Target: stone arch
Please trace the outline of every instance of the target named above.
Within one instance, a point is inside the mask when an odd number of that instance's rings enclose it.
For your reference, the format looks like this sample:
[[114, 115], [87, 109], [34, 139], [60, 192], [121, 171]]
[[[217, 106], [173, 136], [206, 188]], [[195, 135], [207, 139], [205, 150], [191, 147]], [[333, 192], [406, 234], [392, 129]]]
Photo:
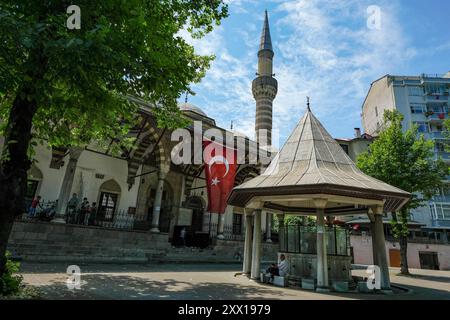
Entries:
[[235, 186], [239, 186], [247, 180], [255, 177], [259, 175], [260, 171], [256, 166], [252, 165], [248, 165], [243, 167], [237, 172], [235, 180]]
[[193, 164], [189, 165], [185, 165], [183, 169], [183, 173], [185, 174], [185, 196], [188, 198], [190, 195], [191, 190], [192, 186], [193, 185], [196, 178], [200, 177], [200, 176], [204, 170], [204, 165], [202, 164], [200, 165]]
[[170, 165], [170, 158], [167, 154], [167, 151], [165, 147], [166, 142], [164, 138], [165, 133], [165, 129], [158, 129], [153, 121], [147, 121], [147, 122], [144, 128], [144, 133], [140, 136], [138, 138], [135, 145], [135, 149], [130, 153], [128, 161], [128, 180], [129, 188], [131, 188], [135, 181], [134, 181], [140, 166], [147, 163], [155, 167], [162, 168], [160, 167]]
[[109, 179], [111, 180], [106, 181], [100, 186], [100, 190], [109, 192], [121, 194], [121, 188], [119, 184], [113, 179]]
[[43, 181], [43, 175], [41, 170], [33, 163], [27, 173], [29, 179], [33, 179], [41, 181], [42, 179]]
[[[175, 199], [174, 196], [174, 192], [173, 188], [167, 179], [164, 180], [162, 200], [159, 219], [159, 231], [165, 233], [169, 233], [171, 225], [171, 223], [175, 217], [173, 208]], [[157, 185], [150, 185], [147, 189], [147, 194], [146, 192], [147, 200], [146, 208], [147, 212], [147, 219], [149, 223], [152, 221], [153, 215], [153, 206]]]
[[192, 210], [192, 216], [191, 225], [192, 229], [194, 232], [198, 231], [202, 231], [203, 227], [204, 214], [205, 212], [206, 204], [203, 198], [196, 196], [190, 196], [186, 201], [186, 208], [188, 208]]

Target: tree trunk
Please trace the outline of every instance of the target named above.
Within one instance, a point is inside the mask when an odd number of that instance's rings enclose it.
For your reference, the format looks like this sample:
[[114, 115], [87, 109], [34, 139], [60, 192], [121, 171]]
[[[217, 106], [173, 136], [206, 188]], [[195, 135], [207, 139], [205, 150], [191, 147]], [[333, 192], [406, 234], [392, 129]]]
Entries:
[[400, 221], [398, 221], [397, 213], [393, 213], [393, 219], [396, 224], [398, 224], [397, 228], [399, 228], [399, 234], [394, 233], [394, 236], [399, 239], [400, 249], [401, 271], [401, 275], [409, 275], [409, 269], [407, 256], [408, 238], [407, 234], [405, 235], [403, 231], [405, 228], [408, 229], [408, 209], [402, 209], [400, 213]]
[[401, 274], [405, 275], [409, 275], [409, 269], [407, 257], [407, 252], [408, 240], [407, 236], [404, 236], [402, 235], [399, 240], [400, 244], [401, 265]]
[[0, 278], [4, 272], [6, 259], [5, 258], [6, 248], [15, 218], [23, 213], [25, 209], [24, 201], [27, 185], [27, 172], [31, 166], [31, 162], [28, 157], [28, 150], [32, 136], [31, 130], [33, 118], [38, 108], [36, 97], [37, 91], [36, 86], [43, 78], [46, 66], [46, 59], [43, 59], [39, 51], [30, 52], [30, 57], [28, 62], [31, 67], [27, 75], [32, 81], [25, 81], [20, 87], [12, 104], [5, 133], [5, 138], [2, 155], [0, 162]]

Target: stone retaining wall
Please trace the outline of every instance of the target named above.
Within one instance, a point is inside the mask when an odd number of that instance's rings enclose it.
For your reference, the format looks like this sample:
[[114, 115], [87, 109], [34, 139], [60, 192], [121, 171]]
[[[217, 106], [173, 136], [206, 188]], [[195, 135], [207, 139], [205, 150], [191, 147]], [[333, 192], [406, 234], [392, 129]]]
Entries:
[[9, 241], [8, 248], [14, 256], [28, 261], [101, 262], [145, 262], [154, 256], [163, 255], [170, 247], [167, 234], [154, 234], [146, 232], [126, 231], [83, 226], [50, 223], [30, 222], [15, 222]]
[[[8, 249], [16, 257], [25, 261], [77, 263], [147, 263], [153, 262], [202, 263], [208, 262], [223, 263], [242, 263], [244, 249], [244, 241], [232, 241], [218, 240], [213, 247], [205, 249], [173, 248], [169, 242], [168, 234], [157, 234], [148, 232], [116, 230], [94, 227], [38, 222], [16, 222], [14, 226], [9, 240]], [[263, 261], [276, 261], [278, 248], [277, 244], [263, 243]]]

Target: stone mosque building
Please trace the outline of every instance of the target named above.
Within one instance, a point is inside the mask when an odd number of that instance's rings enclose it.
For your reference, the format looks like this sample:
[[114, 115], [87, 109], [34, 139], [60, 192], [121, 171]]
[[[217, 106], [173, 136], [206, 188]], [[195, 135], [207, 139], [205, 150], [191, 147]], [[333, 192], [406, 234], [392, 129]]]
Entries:
[[[158, 128], [151, 110], [153, 106], [136, 97], [128, 98], [139, 106], [139, 124], [128, 134], [135, 138], [134, 147], [118, 156], [111, 153], [112, 140], [106, 150], [100, 148], [94, 143], [84, 148], [53, 148], [43, 145], [36, 146], [35, 161], [29, 172], [27, 201], [31, 201], [36, 196], [41, 196], [43, 204], [58, 200], [54, 222], [67, 222], [67, 204], [75, 192], [80, 202], [86, 197], [90, 204], [96, 202], [98, 209], [98, 220], [105, 226], [112, 228], [138, 229], [167, 236], [168, 242], [176, 238], [181, 227], [187, 228], [190, 234], [206, 233], [211, 237], [242, 240], [244, 232], [244, 209], [228, 206], [221, 220], [218, 215], [207, 212], [208, 201], [204, 165], [189, 164], [175, 165], [171, 160], [171, 152], [178, 142], [171, 141], [172, 131]], [[267, 141], [251, 141], [248, 137], [244, 138], [247, 145], [259, 143], [259, 148], [266, 150], [271, 144], [272, 116], [272, 104], [277, 94], [278, 84], [273, 73], [273, 60], [274, 56], [267, 13], [266, 13], [258, 53], [258, 68], [257, 75], [252, 84], [252, 90], [256, 103], [255, 131], [258, 138], [260, 130], [266, 130], [268, 134]], [[199, 108], [187, 102], [178, 105], [185, 117], [192, 121], [202, 121], [202, 131], [213, 128], [222, 131], [224, 136], [229, 130], [217, 126], [215, 121]], [[239, 165], [235, 181], [235, 187], [260, 174], [261, 166], [253, 164]], [[271, 242], [271, 228], [272, 216], [270, 212], [264, 212], [262, 216], [262, 231], [267, 242]], [[345, 141], [347, 151], [351, 145], [350, 141]], [[187, 129], [193, 132], [194, 126], [190, 125]], [[4, 139], [0, 138], [0, 148]], [[252, 156], [246, 150], [248, 158]]]
[[[31, 201], [36, 196], [42, 196], [42, 203], [58, 200], [56, 222], [65, 222], [67, 204], [75, 192], [80, 202], [86, 197], [91, 204], [96, 202], [102, 219], [113, 227], [124, 221], [134, 228], [140, 228], [156, 233], [167, 234], [170, 241], [177, 226], [187, 226], [190, 232], [212, 232], [211, 228], [216, 228], [215, 235], [239, 236], [243, 234], [243, 211], [228, 205], [222, 220], [215, 214], [211, 214], [206, 211], [208, 202], [204, 166], [192, 164], [186, 165], [174, 165], [171, 160], [171, 152], [178, 142], [171, 142], [171, 130], [159, 129], [151, 110], [152, 106], [137, 97], [129, 97], [139, 108], [139, 124], [128, 134], [136, 139], [132, 150], [126, 151], [119, 156], [111, 154], [110, 149], [105, 150], [98, 147], [94, 143], [82, 149], [72, 148], [50, 148], [42, 144], [36, 147], [35, 161], [29, 172], [27, 201]], [[264, 129], [269, 132], [268, 142], [270, 146], [272, 123], [272, 104], [277, 92], [277, 82], [273, 76], [273, 53], [267, 14], [266, 13], [258, 55], [258, 77], [254, 80], [252, 88], [256, 103], [256, 131]], [[178, 105], [184, 116], [191, 121], [201, 121], [203, 131], [213, 128], [220, 130], [225, 135], [228, 130], [217, 126], [215, 121], [199, 108], [187, 102]], [[260, 174], [260, 168], [256, 165], [239, 165], [235, 181], [236, 186]], [[264, 218], [265, 230], [270, 230], [270, 219]], [[245, 137], [247, 145], [256, 143]], [[270, 243], [270, 232], [265, 236]], [[186, 128], [193, 132], [193, 125]], [[0, 148], [4, 139], [0, 138]], [[111, 141], [110, 146], [115, 142]]]

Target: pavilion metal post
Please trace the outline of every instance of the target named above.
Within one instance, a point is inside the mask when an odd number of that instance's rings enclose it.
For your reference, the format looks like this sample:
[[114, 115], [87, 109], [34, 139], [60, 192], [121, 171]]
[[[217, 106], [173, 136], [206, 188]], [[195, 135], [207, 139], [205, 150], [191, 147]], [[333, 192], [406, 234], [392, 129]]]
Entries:
[[262, 209], [256, 209], [254, 213], [254, 228], [253, 237], [252, 258], [251, 275], [251, 279], [255, 280], [260, 278], [260, 274], [261, 252], [261, 223]]
[[278, 232], [279, 250], [286, 253], [287, 249], [285, 246], [285, 233], [284, 218], [284, 214], [279, 214], [277, 215], [278, 221]]
[[321, 292], [325, 292], [329, 291], [328, 272], [327, 249], [325, 235], [325, 221], [324, 217], [327, 200], [321, 199], [317, 199], [319, 200], [314, 200], [316, 208], [317, 220], [317, 291]]
[[270, 212], [266, 212], [266, 242], [268, 243], [272, 243], [271, 235], [272, 221], [272, 214]]
[[245, 237], [244, 254], [243, 269], [243, 273], [246, 274], [250, 275], [252, 267], [252, 249], [253, 227], [253, 216], [250, 214], [246, 213], [245, 218]]

